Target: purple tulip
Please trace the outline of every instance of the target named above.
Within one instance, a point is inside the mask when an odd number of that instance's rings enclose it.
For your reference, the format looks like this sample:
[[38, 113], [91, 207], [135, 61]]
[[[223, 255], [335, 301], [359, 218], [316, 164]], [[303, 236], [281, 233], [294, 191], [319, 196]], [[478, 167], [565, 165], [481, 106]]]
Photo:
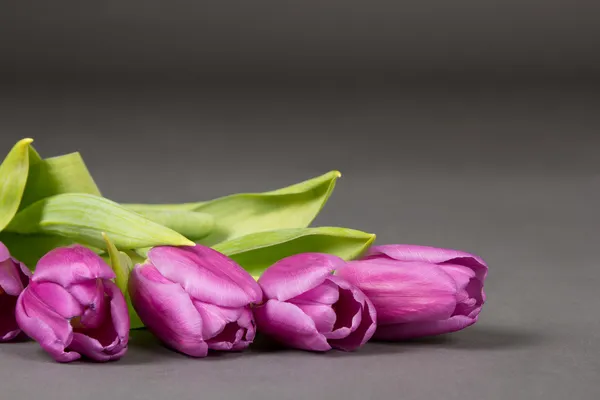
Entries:
[[371, 299], [377, 311], [377, 330], [373, 338], [383, 340], [400, 340], [453, 332], [463, 329], [475, 323], [485, 300], [483, 285], [488, 268], [482, 259], [474, 255], [454, 250], [412, 245], [385, 245], [372, 247], [362, 260], [349, 262], [337, 271], [337, 275], [357, 286]]
[[281, 260], [270, 267], [263, 273], [258, 282], [262, 288], [267, 302], [254, 309], [258, 330], [289, 346], [303, 350], [326, 351], [335, 348], [348, 351], [354, 350], [366, 343], [374, 333], [376, 316], [374, 307], [367, 297], [358, 289], [343, 279], [333, 275], [334, 271], [345, 263], [342, 259], [333, 255], [314, 253], [307, 253], [291, 256]]
[[11, 257], [9, 251], [4, 244], [0, 241], [0, 342], [9, 341], [16, 338], [21, 332], [19, 327], [15, 318], [15, 310], [18, 296], [29, 283], [32, 274], [24, 264]]
[[35, 340], [58, 362], [68, 362], [78, 359], [82, 356], [98, 361], [114, 360], [123, 356], [127, 349], [130, 325], [127, 307], [123, 294], [111, 280], [116, 276], [109, 266], [100, 257], [90, 250], [81, 246], [53, 249], [39, 261], [30, 285], [19, 296], [16, 309], [16, 318], [19, 325], [26, 334]]
[[254, 321], [250, 305], [261, 300], [262, 292], [254, 279], [235, 262], [217, 251], [200, 245], [192, 247], [156, 247], [150, 250], [147, 262], [134, 268], [129, 281], [129, 291], [133, 305], [143, 323], [151, 331], [169, 347], [193, 357], [203, 357], [207, 355], [208, 350], [241, 350], [249, 346], [255, 335]]

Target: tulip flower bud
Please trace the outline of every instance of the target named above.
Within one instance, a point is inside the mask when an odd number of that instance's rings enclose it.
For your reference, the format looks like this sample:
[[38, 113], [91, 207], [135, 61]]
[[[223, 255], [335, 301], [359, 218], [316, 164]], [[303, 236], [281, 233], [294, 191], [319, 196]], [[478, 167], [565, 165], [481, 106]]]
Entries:
[[24, 264], [11, 257], [9, 251], [4, 244], [0, 242], [0, 342], [8, 341], [17, 337], [21, 332], [15, 318], [15, 309], [18, 296], [29, 283], [31, 274]]
[[453, 332], [463, 329], [475, 323], [485, 300], [483, 285], [488, 269], [484, 261], [477, 256], [459, 251], [422, 246], [408, 245], [384, 245], [372, 247], [362, 260], [350, 262], [338, 270], [337, 274], [358, 287], [371, 299], [377, 311], [377, 330], [373, 338], [384, 340], [401, 340]]
[[16, 309], [16, 319], [22, 330], [33, 339], [58, 362], [70, 362], [83, 356], [96, 361], [105, 361], [118, 359], [126, 353], [130, 326], [127, 305], [123, 295], [111, 279], [115, 278], [115, 274], [103, 259], [87, 248], [79, 246], [54, 249], [40, 259], [30, 285], [19, 296]]
[[356, 349], [368, 341], [374, 333], [376, 316], [374, 307], [367, 297], [358, 289], [343, 279], [332, 274], [345, 262], [340, 258], [332, 255], [315, 253], [306, 253], [291, 256], [281, 260], [270, 267], [262, 274], [258, 281], [265, 295], [266, 302], [254, 310], [258, 330], [289, 346], [300, 349], [316, 351], [325, 351], [335, 348], [348, 351]]
[[205, 357], [209, 349], [216, 350], [241, 350], [249, 346], [255, 335], [254, 321], [250, 305], [261, 300], [262, 292], [254, 279], [236, 263], [224, 255], [208, 247], [197, 245], [192, 247], [155, 247], [148, 252], [148, 262], [134, 267], [129, 280], [129, 291], [133, 305], [141, 320], [149, 330], [171, 348], [193, 357]]

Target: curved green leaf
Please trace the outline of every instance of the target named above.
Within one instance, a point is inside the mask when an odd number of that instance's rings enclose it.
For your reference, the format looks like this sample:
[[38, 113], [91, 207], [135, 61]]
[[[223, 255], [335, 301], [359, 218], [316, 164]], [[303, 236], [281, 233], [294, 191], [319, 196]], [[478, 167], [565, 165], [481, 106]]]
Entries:
[[332, 171], [323, 175], [285, 188], [263, 193], [249, 193], [235, 194], [204, 202], [173, 205], [143, 205], [137, 204], [126, 205], [131, 209], [137, 211], [177, 209], [206, 213], [212, 215], [215, 219], [216, 224], [212, 234], [198, 242], [208, 245], [212, 245], [256, 232], [268, 231], [278, 229], [304, 228], [310, 224], [324, 206], [334, 188], [336, 180], [342, 175], [337, 171]]
[[31, 148], [32, 139], [27, 138], [21, 140], [13, 147], [0, 166], [0, 231], [2, 231], [10, 222], [18, 211], [26, 184], [29, 170], [29, 156], [32, 151]]
[[21, 203], [20, 208], [21, 210], [37, 201], [47, 197], [65, 193], [85, 193], [100, 196], [102, 196], [97, 186], [89, 172], [80, 154], [78, 152], [50, 158], [30, 163], [29, 175]]
[[127, 303], [130, 322], [130, 329], [136, 329], [144, 326], [132, 305], [128, 290], [128, 282], [130, 273], [133, 267], [133, 261], [126, 253], [119, 251], [106, 234], [102, 234], [106, 243], [108, 256], [108, 260], [112, 268], [116, 275], [115, 283], [123, 293]]
[[182, 210], [140, 210], [138, 213], [150, 220], [160, 224], [180, 233], [191, 240], [195, 241], [205, 237], [211, 233], [215, 225], [215, 219], [211, 214]]
[[31, 205], [17, 214], [7, 228], [7, 231], [24, 234], [39, 233], [63, 236], [78, 242], [101, 248], [105, 248], [102, 232], [109, 234], [116, 246], [122, 249], [129, 249], [162, 245], [193, 245], [194, 243], [175, 231], [147, 219], [107, 199], [87, 194], [67, 193], [46, 198]]
[[318, 227], [316, 228], [289, 229], [255, 233], [217, 244], [212, 248], [227, 255], [233, 259], [254, 276], [260, 275], [265, 269], [282, 258], [296, 254], [307, 252], [316, 252], [334, 254], [346, 260], [354, 259], [362, 254], [371, 244], [375, 239], [375, 235], [352, 229], [333, 227]]

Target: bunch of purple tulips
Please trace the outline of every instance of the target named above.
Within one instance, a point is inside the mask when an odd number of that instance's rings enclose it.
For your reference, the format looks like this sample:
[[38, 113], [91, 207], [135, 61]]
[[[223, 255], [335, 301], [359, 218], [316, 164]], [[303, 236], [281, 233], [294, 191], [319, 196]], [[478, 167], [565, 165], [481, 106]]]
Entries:
[[156, 247], [149, 251], [147, 261], [134, 267], [130, 274], [127, 293], [123, 294], [114, 283], [115, 273], [103, 259], [87, 248], [80, 246], [56, 248], [40, 260], [33, 275], [22, 263], [11, 257], [7, 248], [0, 242], [0, 341], [10, 341], [23, 334], [37, 341], [57, 362], [69, 362], [83, 357], [97, 361], [120, 359], [127, 351], [130, 328], [127, 296], [145, 326], [168, 347], [192, 357], [205, 357], [209, 351], [242, 351], [252, 344], [257, 331], [289, 347], [312, 351], [327, 351], [333, 348], [348, 351], [356, 350], [371, 339], [395, 341], [458, 331], [475, 323], [485, 300], [483, 286], [488, 267], [480, 257], [459, 251], [412, 245], [385, 245], [371, 247], [361, 259], [347, 262], [331, 254], [305, 253], [284, 258], [265, 270], [257, 281], [230, 258], [201, 244], [193, 247]]

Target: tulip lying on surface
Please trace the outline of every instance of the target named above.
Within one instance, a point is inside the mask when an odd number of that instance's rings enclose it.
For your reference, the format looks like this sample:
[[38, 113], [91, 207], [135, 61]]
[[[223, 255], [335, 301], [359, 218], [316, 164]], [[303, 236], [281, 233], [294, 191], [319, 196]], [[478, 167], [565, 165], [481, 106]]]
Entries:
[[136, 266], [132, 271], [129, 282], [129, 291], [133, 305], [140, 318], [147, 328], [166, 344], [172, 348], [190, 356], [203, 357], [207, 355], [208, 349], [217, 350], [241, 350], [249, 346], [255, 335], [255, 327], [250, 305], [261, 300], [262, 292], [254, 279], [236, 263], [224, 255], [208, 247], [198, 245], [193, 247], [155, 247], [148, 252], [148, 262]]
[[483, 287], [488, 268], [482, 259], [474, 255], [454, 250], [412, 245], [384, 245], [372, 247], [362, 260], [349, 262], [337, 271], [337, 275], [345, 279], [362, 290], [372, 301], [377, 311], [377, 330], [373, 338], [384, 340], [400, 340], [452, 332], [468, 327], [476, 322], [485, 299]]
[[374, 332], [376, 316], [374, 307], [364, 294], [358, 289], [339, 277], [331, 275], [337, 268], [345, 263], [342, 259], [333, 255], [314, 253], [305, 253], [288, 257], [274, 264], [265, 271], [258, 281], [264, 293], [266, 302], [255, 308], [255, 316], [258, 330], [289, 346], [304, 350], [325, 351], [335, 348], [350, 351], [360, 347], [370, 339]]
[[54, 249], [40, 259], [30, 285], [19, 296], [16, 309], [16, 318], [19, 325], [24, 332], [39, 343], [57, 362], [69, 362], [84, 356], [97, 361], [106, 361], [120, 358], [126, 352], [130, 325], [126, 302], [122, 293], [112, 281], [115, 275], [111, 269], [100, 257], [90, 250], [81, 246]]
[[25, 265], [11, 257], [9, 251], [4, 244], [0, 242], [0, 342], [8, 341], [17, 337], [21, 331], [18, 326], [15, 317], [15, 309], [18, 296], [29, 283], [31, 274]]

